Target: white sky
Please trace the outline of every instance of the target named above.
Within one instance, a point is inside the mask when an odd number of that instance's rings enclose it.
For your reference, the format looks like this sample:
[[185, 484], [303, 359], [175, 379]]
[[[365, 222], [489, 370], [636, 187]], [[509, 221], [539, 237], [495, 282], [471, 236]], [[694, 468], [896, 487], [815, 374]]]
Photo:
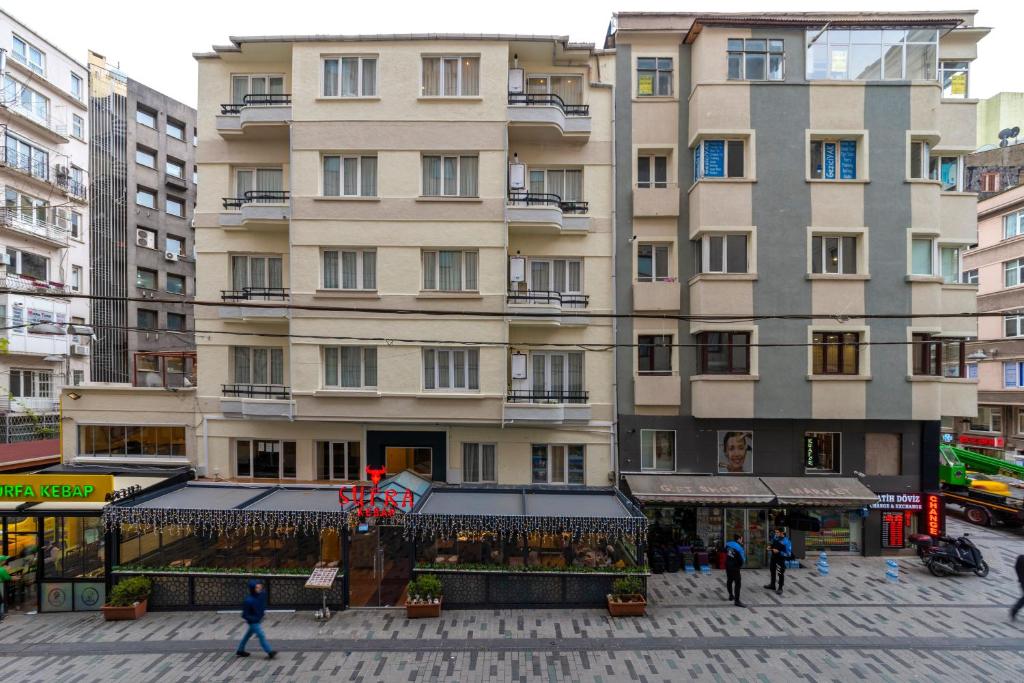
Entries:
[[97, 2], [41, 2], [37, 0], [6, 0], [4, 9], [85, 64], [89, 48], [99, 52], [134, 79], [193, 106], [196, 102], [196, 65], [190, 54], [209, 50], [213, 44], [227, 44], [230, 35], [331, 34], [445, 32], [458, 33], [506, 33], [568, 35], [575, 41], [602, 43], [613, 11], [758, 11], [931, 10], [966, 7], [979, 9], [975, 24], [995, 29], [979, 46], [979, 58], [972, 67], [971, 96], [985, 98], [1002, 91], [1024, 91], [1024, 70], [1013, 67], [1020, 60], [1020, 3], [1009, 0], [970, 0], [941, 6], [933, 0], [862, 0], [858, 2], [794, 1], [774, 3], [737, 0], [692, 3], [675, 0], [518, 0], [509, 3], [492, 0], [465, 0], [359, 3], [352, 0], [182, 0], [155, 4], [130, 0], [101, 0]]

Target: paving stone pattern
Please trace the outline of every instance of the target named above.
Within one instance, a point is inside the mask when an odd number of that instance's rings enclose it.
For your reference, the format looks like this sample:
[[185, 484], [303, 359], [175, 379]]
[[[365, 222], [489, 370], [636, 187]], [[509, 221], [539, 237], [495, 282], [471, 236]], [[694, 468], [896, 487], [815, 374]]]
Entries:
[[942, 579], [933, 578], [915, 557], [900, 558], [900, 583], [886, 582], [884, 558], [834, 557], [829, 577], [819, 577], [813, 569], [791, 570], [783, 597], [764, 590], [766, 570], [744, 573], [744, 610], [725, 603], [723, 572], [707, 575], [666, 574], [651, 578], [648, 618], [610, 619], [604, 610], [504, 610], [446, 611], [439, 620], [407, 620], [401, 610], [350, 610], [320, 624], [308, 613], [269, 613], [264, 623], [269, 639], [282, 652], [269, 662], [251, 640], [249, 659], [237, 659], [232, 653], [244, 627], [237, 613], [151, 613], [139, 622], [103, 622], [97, 613], [11, 616], [0, 625], [0, 660], [7, 680], [72, 683], [91, 681], [481, 681], [512, 682], [721, 681], [931, 681], [972, 680], [1014, 683], [1024, 680], [1024, 621], [1009, 623], [1007, 609], [1021, 593], [1012, 568], [1017, 554], [1024, 553], [1024, 532], [970, 527], [950, 519], [950, 532], [969, 530], [993, 568], [986, 580], [971, 575]]

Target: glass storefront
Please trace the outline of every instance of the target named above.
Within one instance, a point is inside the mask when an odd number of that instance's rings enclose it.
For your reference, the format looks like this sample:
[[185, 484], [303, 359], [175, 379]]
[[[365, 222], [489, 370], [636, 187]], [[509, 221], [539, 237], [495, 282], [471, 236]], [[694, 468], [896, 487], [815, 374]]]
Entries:
[[8, 611], [23, 611], [35, 609], [37, 590], [36, 585], [38, 556], [38, 519], [33, 517], [5, 517], [0, 520], [2, 531], [2, 543], [0, 553], [9, 557], [6, 567], [12, 578], [5, 587], [5, 598]]
[[530, 534], [525, 537], [499, 539], [495, 533], [463, 533], [452, 539], [431, 539], [417, 543], [417, 567], [463, 568], [538, 567], [556, 571], [573, 567], [614, 570], [636, 566], [636, 545], [623, 541], [613, 541], [597, 533], [573, 539], [572, 534]]
[[805, 535], [805, 548], [807, 553], [824, 551], [829, 552], [841, 552], [858, 553], [862, 552], [863, 526], [863, 519], [858, 512], [849, 512], [841, 510], [819, 509], [809, 509], [806, 513], [820, 521], [820, 531], [814, 532], [808, 531]]

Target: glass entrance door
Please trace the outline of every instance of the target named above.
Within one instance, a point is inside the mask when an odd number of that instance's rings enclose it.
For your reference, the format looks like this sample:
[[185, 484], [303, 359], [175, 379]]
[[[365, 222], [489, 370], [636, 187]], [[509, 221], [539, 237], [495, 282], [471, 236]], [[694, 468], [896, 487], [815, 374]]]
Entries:
[[349, 555], [349, 606], [354, 607], [384, 607], [397, 606], [404, 603], [407, 583], [411, 579], [412, 561], [410, 543], [403, 538], [401, 528], [393, 526], [378, 526], [374, 520], [368, 520], [368, 529], [364, 532], [357, 531], [351, 535]]
[[734, 534], [739, 534], [743, 536], [747, 559], [745, 567], [753, 569], [766, 567], [767, 529], [767, 511], [759, 509], [726, 509], [724, 523], [726, 540], [731, 540]]

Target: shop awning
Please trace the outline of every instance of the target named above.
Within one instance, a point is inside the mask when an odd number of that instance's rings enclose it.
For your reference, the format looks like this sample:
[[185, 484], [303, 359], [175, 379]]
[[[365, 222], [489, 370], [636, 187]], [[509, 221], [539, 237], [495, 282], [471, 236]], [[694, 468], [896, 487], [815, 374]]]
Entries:
[[851, 508], [868, 506], [879, 501], [877, 496], [856, 478], [822, 477], [761, 477], [762, 481], [775, 495], [780, 506], [840, 507]]
[[759, 478], [750, 476], [710, 476], [663, 474], [630, 474], [625, 476], [626, 483], [632, 496], [641, 502], [677, 504], [730, 505], [763, 505], [773, 503], [776, 496]]
[[553, 490], [548, 487], [516, 487], [498, 486], [486, 489], [451, 488], [434, 486], [410, 515], [405, 516], [403, 524], [415, 534], [448, 537], [463, 532], [488, 533], [511, 535], [526, 533], [540, 533], [605, 534], [611, 539], [644, 534], [648, 520], [622, 494], [612, 488], [570, 489]]

